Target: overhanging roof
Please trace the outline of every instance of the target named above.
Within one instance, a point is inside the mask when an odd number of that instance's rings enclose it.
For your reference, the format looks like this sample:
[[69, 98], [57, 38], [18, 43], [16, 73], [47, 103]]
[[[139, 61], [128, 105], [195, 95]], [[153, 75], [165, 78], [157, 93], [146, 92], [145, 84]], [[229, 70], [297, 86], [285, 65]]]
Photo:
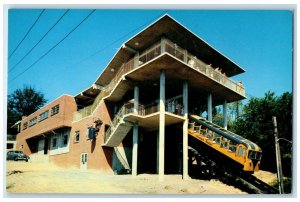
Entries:
[[[166, 14], [130, 39], [123, 44], [137, 51], [141, 52], [146, 49], [154, 43], [159, 41], [161, 38], [163, 36], [178, 44], [178, 45], [194, 55], [208, 64], [212, 64], [213, 67], [220, 67], [222, 70], [229, 77], [245, 72], [243, 69], [215, 49], [202, 39], [193, 33], [170, 16]], [[112, 79], [116, 73], [123, 63], [127, 61], [134, 56], [134, 52], [128, 49], [120, 47], [116, 54], [111, 60], [108, 65], [103, 71], [95, 83], [104, 86], [108, 84]]]

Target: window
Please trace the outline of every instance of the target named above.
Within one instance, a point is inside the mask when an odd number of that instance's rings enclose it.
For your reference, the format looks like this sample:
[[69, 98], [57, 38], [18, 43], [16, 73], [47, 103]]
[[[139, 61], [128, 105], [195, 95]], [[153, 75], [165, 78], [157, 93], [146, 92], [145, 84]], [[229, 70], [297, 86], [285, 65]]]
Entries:
[[39, 115], [39, 121], [42, 121], [48, 118], [49, 110], [46, 111]]
[[80, 131], [76, 131], [75, 134], [74, 138], [74, 142], [77, 142], [75, 143], [79, 142], [80, 138]]
[[51, 108], [51, 116], [52, 116], [59, 113], [59, 105], [57, 105]]
[[29, 121], [29, 127], [30, 127], [36, 124], [37, 122], [37, 117], [35, 117]]
[[53, 138], [52, 141], [52, 148], [55, 148], [57, 145], [57, 138]]
[[27, 129], [28, 125], [28, 122], [24, 122], [26, 123], [23, 123], [23, 130]]
[[68, 135], [64, 135], [63, 138], [63, 144], [65, 147], [68, 143]]
[[238, 156], [241, 156], [242, 154], [242, 147], [239, 147], [238, 150]]

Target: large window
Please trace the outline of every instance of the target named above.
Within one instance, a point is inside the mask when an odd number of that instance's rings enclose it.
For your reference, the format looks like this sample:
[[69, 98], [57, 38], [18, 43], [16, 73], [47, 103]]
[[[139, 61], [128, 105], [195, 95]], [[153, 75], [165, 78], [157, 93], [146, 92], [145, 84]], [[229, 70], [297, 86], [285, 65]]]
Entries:
[[54, 135], [51, 136], [51, 142], [49, 154], [51, 155], [55, 155], [69, 152], [70, 129], [64, 128], [66, 129], [60, 129], [56, 130]]
[[57, 138], [53, 138], [52, 141], [52, 148], [56, 148], [57, 146]]
[[29, 127], [30, 127], [36, 124], [37, 122], [37, 117], [35, 117], [29, 121]]
[[48, 118], [49, 110], [46, 111], [39, 115], [39, 121], [42, 121]]
[[63, 136], [63, 146], [69, 145], [68, 144], [68, 136], [69, 135], [65, 134]]
[[52, 116], [59, 113], [59, 105], [57, 105], [51, 108], [51, 116]]

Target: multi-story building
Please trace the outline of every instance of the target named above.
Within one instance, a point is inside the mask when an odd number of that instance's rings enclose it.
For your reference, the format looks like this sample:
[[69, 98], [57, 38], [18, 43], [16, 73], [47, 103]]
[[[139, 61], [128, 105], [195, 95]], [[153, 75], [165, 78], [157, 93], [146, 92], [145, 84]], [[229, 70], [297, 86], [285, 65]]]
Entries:
[[207, 110], [207, 120], [212, 122], [212, 108], [219, 105], [223, 106], [224, 128], [227, 127], [226, 105], [231, 102], [240, 100], [245, 98], [245, 90], [241, 83], [234, 82], [229, 78], [245, 71], [193, 33], [168, 15], [165, 15], [124, 43], [92, 86], [75, 96], [64, 95], [31, 115], [21, 120], [21, 129], [17, 137], [17, 148], [23, 148], [24, 152], [33, 156], [45, 157], [49, 161], [62, 166], [71, 166], [121, 172], [130, 170], [133, 175], [144, 172], [158, 173], [162, 180], [165, 173], [179, 173], [182, 166], [184, 179], [188, 174], [188, 113], [200, 115], [200, 111]]

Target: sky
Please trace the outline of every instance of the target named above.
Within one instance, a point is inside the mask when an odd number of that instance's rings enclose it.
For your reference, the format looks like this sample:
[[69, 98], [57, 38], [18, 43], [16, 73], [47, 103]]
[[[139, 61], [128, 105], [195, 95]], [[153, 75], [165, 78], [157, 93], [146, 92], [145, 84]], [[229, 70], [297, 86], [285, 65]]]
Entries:
[[[69, 10], [61, 20], [22, 62], [15, 66], [45, 34], [67, 10], [46, 9], [41, 15], [42, 9], [10, 9], [8, 13], [8, 68], [8, 94], [26, 85], [32, 86], [45, 94], [46, 99], [50, 102], [64, 94], [76, 95], [93, 84], [122, 44], [148, 25], [166, 13], [175, 19], [216, 49], [244, 69], [245, 73], [232, 77], [233, 81], [242, 81], [246, 89], [246, 97], [263, 97], [267, 91], [272, 91], [279, 95], [286, 91], [292, 92], [293, 58], [293, 26], [292, 12], [283, 10], [159, 10], [96, 10], [66, 38], [40, 60], [35, 62], [61, 40], [85, 18], [90, 14], [92, 10]], [[24, 37], [31, 27], [31, 31]], [[40, 14], [39, 20], [35, 23]]]

